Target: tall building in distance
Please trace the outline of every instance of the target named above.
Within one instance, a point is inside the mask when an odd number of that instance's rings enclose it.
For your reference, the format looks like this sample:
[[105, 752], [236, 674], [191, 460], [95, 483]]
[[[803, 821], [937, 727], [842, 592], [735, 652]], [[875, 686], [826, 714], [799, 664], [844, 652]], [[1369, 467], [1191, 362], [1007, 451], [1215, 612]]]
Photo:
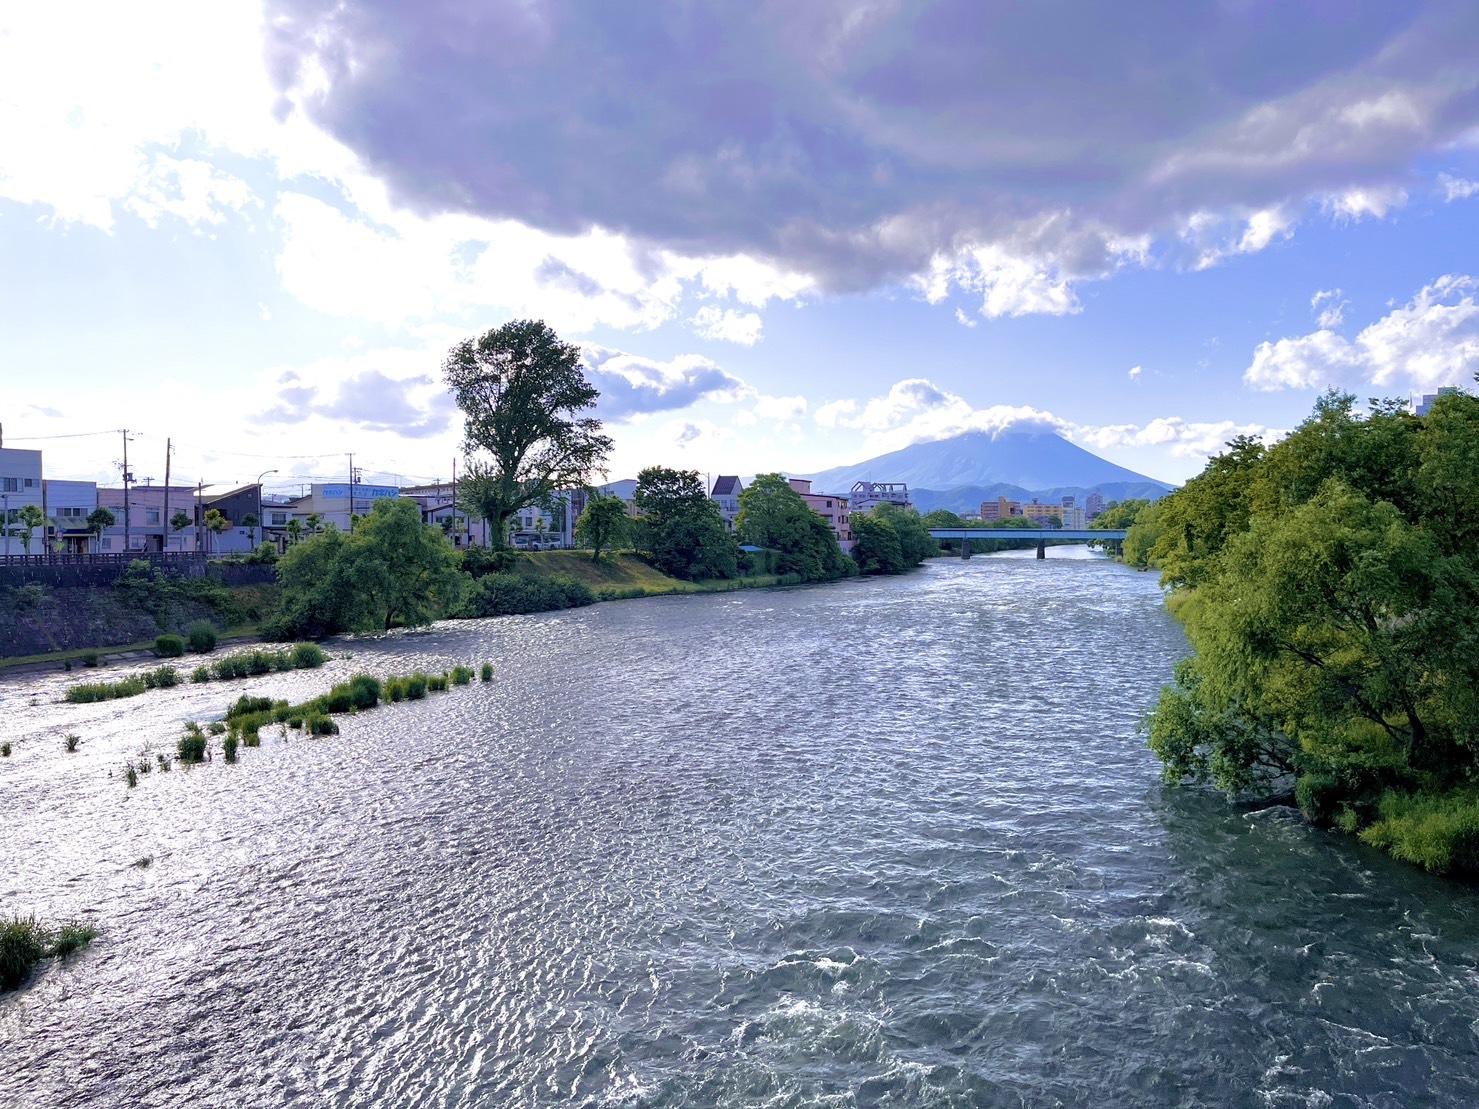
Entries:
[[1086, 498], [1084, 510], [1086, 521], [1092, 521], [1104, 511], [1105, 503], [1100, 491], [1096, 490]]
[[883, 482], [857, 481], [847, 496], [853, 512], [871, 512], [876, 505], [886, 503], [905, 509], [912, 507], [909, 498], [907, 482]]

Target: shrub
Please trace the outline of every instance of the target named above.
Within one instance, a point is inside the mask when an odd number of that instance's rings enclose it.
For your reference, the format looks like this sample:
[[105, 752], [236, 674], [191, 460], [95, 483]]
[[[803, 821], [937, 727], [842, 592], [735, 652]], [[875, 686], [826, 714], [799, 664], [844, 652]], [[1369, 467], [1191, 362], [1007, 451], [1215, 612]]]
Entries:
[[72, 753], [76, 751], [80, 742], [80, 735], [69, 733], [64, 736], [65, 751]]
[[470, 547], [462, 552], [462, 561], [461, 568], [475, 578], [480, 578], [493, 573], [509, 573], [517, 563], [518, 553], [505, 549], [492, 549], [481, 547]]
[[7, 741], [0, 744], [0, 757], [10, 757], [12, 748], [10, 742]]
[[251, 696], [243, 693], [227, 710], [226, 719], [229, 723], [234, 719], [268, 711], [274, 706], [271, 698], [263, 696]]
[[486, 661], [482, 666], [480, 672], [480, 679], [484, 682], [489, 682], [493, 679], [494, 671], [493, 665]]
[[143, 677], [132, 676], [115, 682], [82, 683], [69, 688], [64, 695], [64, 700], [70, 703], [89, 703], [135, 696], [145, 692], [150, 688]]
[[36, 964], [46, 957], [47, 949], [47, 939], [46, 932], [33, 917], [14, 916], [0, 924], [0, 988], [8, 990], [17, 988]]
[[143, 674], [143, 680], [147, 689], [161, 689], [174, 687], [180, 683], [179, 673], [174, 667], [165, 665]]
[[407, 678], [391, 678], [386, 681], [384, 690], [386, 699], [392, 702], [400, 702], [406, 698]]
[[470, 667], [455, 666], [451, 672], [451, 680], [454, 685], [468, 685], [476, 673]]
[[155, 643], [155, 651], [158, 656], [170, 658], [182, 656], [185, 652], [185, 641], [181, 636], [170, 634], [157, 636]]
[[209, 682], [212, 676], [210, 667], [203, 665], [195, 667], [191, 674], [191, 681], [197, 684], [201, 684]]
[[426, 675], [418, 671], [406, 679], [406, 699], [411, 700], [423, 699], [426, 695], [429, 681]]
[[187, 635], [190, 651], [200, 654], [212, 652], [217, 646], [218, 638], [216, 629], [210, 622], [202, 620], [191, 624], [187, 631]]
[[238, 739], [236, 735], [230, 733], [223, 741], [223, 750], [224, 758], [227, 763], [235, 763], [237, 760]]
[[506, 573], [491, 573], [479, 579], [463, 606], [462, 615], [476, 617], [523, 614], [585, 606], [595, 603], [596, 596], [587, 585], [573, 577], [562, 575], [544, 579]]
[[446, 692], [448, 688], [448, 675], [444, 674], [428, 676], [427, 680], [428, 688], [434, 692]]
[[133, 788], [137, 786], [138, 782], [138, 775], [136, 769], [130, 764], [126, 764], [126, 774], [127, 784], [129, 788]]
[[227, 725], [221, 721], [211, 721], [207, 727], [208, 733], [214, 736], [224, 734], [227, 730]]
[[177, 753], [180, 760], [187, 763], [199, 763], [205, 760], [208, 741], [198, 724], [191, 722], [186, 725], [185, 735], [177, 742]]
[[327, 661], [327, 655], [317, 644], [306, 642], [296, 644], [291, 650], [294, 667], [300, 669], [321, 667]]
[[304, 729], [306, 734], [313, 735], [336, 735], [340, 733], [337, 723], [330, 717], [322, 713], [310, 713], [304, 717]]
[[1479, 794], [1461, 790], [1445, 794], [1404, 794], [1391, 790], [1382, 797], [1379, 807], [1379, 819], [1360, 833], [1360, 838], [1368, 844], [1388, 851], [1397, 859], [1417, 864], [1434, 873], [1479, 874]]
[[70, 923], [62, 926], [51, 941], [48, 953], [51, 957], [65, 958], [76, 951], [89, 945], [97, 934], [96, 928], [88, 924]]
[[97, 666], [99, 661], [99, 653], [94, 651], [85, 652], [80, 656], [84, 666], [91, 668]]

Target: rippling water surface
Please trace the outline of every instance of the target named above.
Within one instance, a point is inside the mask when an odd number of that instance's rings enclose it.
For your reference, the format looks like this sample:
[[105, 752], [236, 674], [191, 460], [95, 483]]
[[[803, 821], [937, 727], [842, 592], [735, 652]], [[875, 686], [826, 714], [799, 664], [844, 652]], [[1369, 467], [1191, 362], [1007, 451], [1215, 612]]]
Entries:
[[[0, 763], [0, 910], [95, 919], [102, 933], [92, 948], [0, 1000], [0, 1105], [17, 1106], [205, 1105], [1455, 1105], [1479, 1102], [1479, 898], [1275, 811], [1250, 813], [1162, 787], [1134, 726], [1185, 646], [1150, 577], [1057, 549], [1047, 562], [1012, 556], [940, 561], [909, 577], [794, 590], [644, 600], [347, 643], [326, 670], [168, 691], [94, 707], [55, 703], [71, 674], [0, 684], [0, 711], [16, 754]], [[242, 690], [303, 699], [356, 669], [385, 674], [491, 659], [497, 680], [345, 719], [338, 738], [268, 737], [239, 762], [150, 774], [128, 791], [118, 769], [139, 748], [170, 749], [183, 720], [217, 718]], [[65, 731], [84, 736], [77, 754], [63, 753]]]

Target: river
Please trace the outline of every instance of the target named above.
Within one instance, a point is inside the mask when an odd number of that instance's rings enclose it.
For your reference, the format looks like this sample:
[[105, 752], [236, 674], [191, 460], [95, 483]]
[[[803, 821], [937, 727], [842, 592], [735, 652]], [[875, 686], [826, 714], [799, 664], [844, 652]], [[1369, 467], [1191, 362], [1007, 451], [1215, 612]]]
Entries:
[[[459, 623], [336, 646], [325, 670], [170, 690], [97, 706], [56, 703], [71, 674], [0, 683], [0, 710], [16, 753], [0, 763], [0, 911], [96, 921], [95, 945], [0, 999], [0, 1106], [1414, 1105], [1479, 1103], [1479, 897], [1279, 811], [1239, 812], [1211, 796], [1165, 788], [1135, 726], [1186, 645], [1151, 577], [1065, 547], [1042, 562], [1020, 554], [937, 561], [906, 577], [808, 588], [625, 601], [564, 613]], [[121, 781], [122, 760], [145, 747], [171, 750], [182, 720], [216, 718], [241, 690], [303, 700], [357, 669], [386, 674], [489, 660], [496, 680], [346, 718], [337, 738], [265, 738], [240, 758]]]

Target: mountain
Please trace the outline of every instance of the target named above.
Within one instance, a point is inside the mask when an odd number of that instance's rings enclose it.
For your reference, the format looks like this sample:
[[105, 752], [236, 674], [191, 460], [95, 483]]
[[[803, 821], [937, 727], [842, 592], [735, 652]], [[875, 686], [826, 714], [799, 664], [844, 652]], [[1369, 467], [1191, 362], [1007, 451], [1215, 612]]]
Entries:
[[994, 435], [988, 432], [968, 432], [950, 439], [921, 443], [850, 466], [838, 467], [810, 475], [817, 491], [846, 493], [856, 481], [907, 482], [913, 501], [923, 512], [943, 507], [956, 511], [975, 510], [983, 500], [1004, 496], [1017, 501], [1036, 496], [1045, 503], [1057, 503], [1061, 497], [1071, 495], [1080, 500], [1097, 489], [1107, 501], [1132, 497], [1158, 498], [1171, 490], [1170, 486], [1107, 461], [1045, 429], [1007, 430]]

